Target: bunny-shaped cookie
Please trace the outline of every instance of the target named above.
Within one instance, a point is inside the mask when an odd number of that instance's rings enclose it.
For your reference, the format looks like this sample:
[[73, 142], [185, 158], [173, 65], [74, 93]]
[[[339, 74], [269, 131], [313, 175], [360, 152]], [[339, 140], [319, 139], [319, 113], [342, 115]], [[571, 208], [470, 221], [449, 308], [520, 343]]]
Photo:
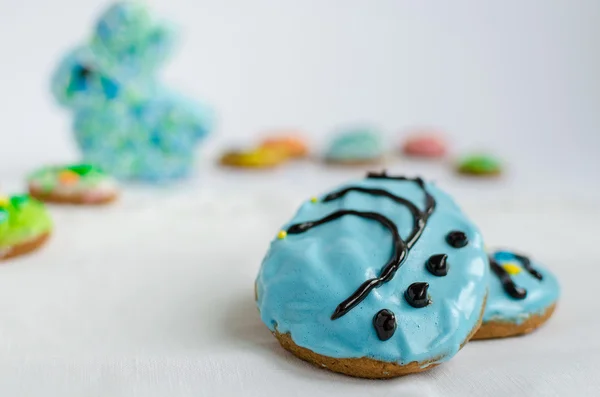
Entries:
[[157, 79], [156, 72], [172, 48], [173, 32], [169, 27], [155, 22], [144, 7], [136, 3], [125, 2], [112, 5], [100, 18], [89, 42], [74, 49], [63, 60], [54, 74], [51, 91], [60, 104], [72, 110], [75, 116], [74, 127], [76, 140], [86, 162], [96, 165], [120, 178], [153, 181], [171, 180], [188, 175], [192, 167], [196, 146], [211, 128], [211, 116], [208, 110], [185, 99], [179, 95], [166, 89]]

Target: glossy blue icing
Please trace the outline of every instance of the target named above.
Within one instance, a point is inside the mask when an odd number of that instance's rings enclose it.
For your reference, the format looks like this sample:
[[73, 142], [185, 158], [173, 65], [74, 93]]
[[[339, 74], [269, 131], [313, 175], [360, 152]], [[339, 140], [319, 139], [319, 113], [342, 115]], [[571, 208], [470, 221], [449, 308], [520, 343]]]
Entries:
[[173, 33], [171, 28], [153, 20], [144, 6], [137, 3], [124, 2], [113, 5], [99, 19], [90, 41], [74, 49], [64, 58], [54, 75], [52, 83], [52, 92], [59, 103], [73, 111], [75, 139], [83, 155], [85, 162], [94, 164], [119, 178], [149, 181], [162, 181], [184, 177], [192, 170], [196, 149], [199, 143], [210, 131], [213, 119], [207, 109], [166, 88], [158, 81], [157, 70], [167, 58], [173, 45]]
[[532, 267], [542, 275], [542, 280], [533, 277], [522, 265], [511, 251], [496, 251], [492, 256], [500, 266], [507, 263], [518, 265], [521, 269], [520, 273], [510, 276], [516, 285], [527, 290], [527, 296], [522, 300], [513, 298], [504, 291], [499, 278], [492, 274], [490, 280], [489, 293], [483, 319], [484, 323], [490, 321], [496, 320], [512, 322], [519, 324], [528, 319], [531, 314], [540, 314], [557, 301], [560, 293], [559, 285], [555, 276], [542, 265], [536, 262], [531, 262]]
[[337, 161], [351, 161], [355, 160], [359, 161], [364, 160], [379, 159], [384, 153], [382, 139], [376, 132], [368, 129], [357, 129], [344, 132], [335, 137], [331, 143], [325, 155], [327, 159]]
[[[339, 358], [367, 357], [382, 361], [402, 363], [447, 360], [457, 352], [479, 320], [489, 277], [489, 266], [481, 234], [449, 196], [432, 184], [426, 184], [427, 189], [435, 198], [437, 205], [423, 233], [392, 280], [375, 289], [357, 306], [335, 321], [330, 318], [338, 304], [348, 297], [367, 279], [378, 276], [381, 269], [392, 255], [392, 239], [390, 231], [375, 221], [349, 216], [318, 226], [304, 233], [273, 240], [256, 280], [258, 306], [262, 320], [273, 332], [290, 333], [296, 344], [323, 355]], [[358, 192], [351, 192], [342, 198], [329, 202], [305, 202], [294, 217], [282, 230], [295, 223], [319, 219], [339, 209], [349, 209], [378, 212], [392, 220], [397, 226], [401, 236], [406, 239], [412, 229], [413, 216], [405, 207], [385, 197], [373, 196]], [[417, 184], [409, 181], [363, 179], [343, 186], [358, 186], [384, 189], [398, 196], [409, 199], [422, 210], [425, 206], [425, 195]], [[374, 315], [383, 308], [394, 312], [397, 320], [397, 331], [388, 341], [379, 340], [372, 323]], [[403, 297], [408, 285], [419, 281], [429, 283], [430, 305], [419, 309], [411, 307]], [[430, 255], [446, 252], [450, 266], [447, 277], [436, 277], [426, 270], [425, 264]], [[449, 246], [445, 240], [447, 233], [454, 230], [464, 231], [469, 239], [468, 246], [459, 249]]]

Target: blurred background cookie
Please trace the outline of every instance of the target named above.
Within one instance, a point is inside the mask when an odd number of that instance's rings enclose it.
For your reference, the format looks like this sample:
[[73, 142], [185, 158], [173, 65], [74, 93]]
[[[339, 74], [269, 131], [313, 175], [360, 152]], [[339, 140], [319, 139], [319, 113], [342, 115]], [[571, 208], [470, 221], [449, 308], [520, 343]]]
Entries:
[[457, 165], [457, 172], [464, 175], [483, 177], [491, 177], [500, 175], [502, 171], [502, 165], [500, 159], [488, 154], [473, 154], [471, 155], [466, 155], [460, 159]]
[[352, 128], [354, 129], [343, 130], [339, 132], [334, 136], [325, 152], [324, 158], [327, 163], [342, 165], [358, 165], [379, 164], [384, 160], [385, 150], [383, 140], [379, 132], [370, 128]]
[[4, 196], [0, 196], [0, 260], [6, 259], [25, 254], [35, 250], [41, 246], [46, 242], [50, 235], [52, 227], [52, 222], [48, 213], [43, 203], [33, 199], [27, 195], [15, 195], [10, 197]]
[[52, 93], [57, 101], [73, 112], [75, 140], [85, 162], [99, 166], [119, 179], [134, 179], [149, 182], [167, 181], [188, 176], [192, 169], [198, 144], [210, 132], [212, 125], [212, 114], [207, 108], [186, 98], [162, 84], [158, 77], [158, 71], [171, 52], [174, 42], [174, 32], [170, 26], [154, 19], [144, 5], [134, 2], [120, 2], [111, 6], [101, 15], [92, 32], [92, 37], [68, 53], [60, 63], [52, 78]]
[[287, 152], [274, 148], [259, 147], [259, 148], [244, 150], [234, 150], [226, 151], [221, 157], [219, 161], [221, 165], [238, 168], [258, 169], [271, 168], [278, 166], [284, 163], [288, 158]]
[[274, 133], [261, 141], [259, 147], [265, 149], [270, 149], [280, 151], [287, 157], [291, 159], [297, 159], [306, 157], [309, 153], [309, 149], [306, 140], [301, 137], [301, 135], [293, 132], [282, 132], [278, 134]]
[[413, 132], [403, 141], [401, 148], [402, 151], [405, 155], [413, 157], [432, 158], [440, 158], [445, 156], [448, 152], [447, 143], [443, 136], [439, 133], [433, 130], [418, 130]]
[[106, 204], [115, 200], [118, 195], [118, 188], [115, 180], [98, 168], [88, 164], [76, 164], [74, 165], [45, 167], [34, 172], [28, 178], [28, 189], [32, 197], [42, 201], [67, 204], [82, 204], [89, 205]]

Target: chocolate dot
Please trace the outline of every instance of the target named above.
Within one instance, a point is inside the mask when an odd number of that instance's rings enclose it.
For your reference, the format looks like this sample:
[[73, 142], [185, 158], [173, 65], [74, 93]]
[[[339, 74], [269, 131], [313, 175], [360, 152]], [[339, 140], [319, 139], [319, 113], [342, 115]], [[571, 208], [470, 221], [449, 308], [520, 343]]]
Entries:
[[426, 267], [428, 271], [432, 274], [436, 276], [446, 276], [448, 272], [449, 266], [447, 262], [447, 254], [437, 254], [431, 256], [426, 263]]
[[374, 316], [373, 320], [373, 324], [376, 331], [378, 337], [381, 341], [385, 341], [391, 338], [395, 332], [396, 328], [396, 321], [395, 316], [393, 312], [387, 309], [382, 309]]
[[446, 236], [446, 240], [449, 245], [455, 248], [461, 248], [467, 245], [468, 243], [468, 238], [464, 232], [460, 231], [452, 231]]
[[425, 282], [416, 282], [409, 286], [405, 293], [405, 298], [408, 303], [413, 307], [417, 308], [421, 308], [429, 305], [430, 301], [428, 295], [428, 290], [429, 284]]

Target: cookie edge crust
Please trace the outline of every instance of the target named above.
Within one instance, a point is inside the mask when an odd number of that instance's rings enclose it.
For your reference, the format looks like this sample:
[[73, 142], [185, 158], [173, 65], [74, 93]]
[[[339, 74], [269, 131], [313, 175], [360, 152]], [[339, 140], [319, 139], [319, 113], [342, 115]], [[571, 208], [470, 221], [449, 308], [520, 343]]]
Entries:
[[471, 170], [469, 169], [464, 169], [460, 167], [456, 170], [460, 175], [479, 178], [484, 178], [489, 177], [491, 178], [496, 177], [500, 177], [503, 173], [504, 172], [500, 169], [489, 171], [483, 171], [485, 172]]
[[376, 157], [365, 159], [352, 158], [348, 159], [338, 159], [330, 157], [326, 157], [323, 159], [324, 163], [330, 166], [347, 167], [352, 167], [371, 166], [382, 165], [386, 163], [387, 159], [386, 155], [381, 155]]
[[91, 206], [98, 205], [105, 205], [114, 202], [118, 197], [118, 193], [115, 192], [100, 199], [89, 201], [91, 200], [86, 200], [82, 194], [76, 194], [66, 195], [55, 193], [56, 192], [43, 193], [36, 189], [29, 187], [29, 193], [31, 197], [40, 201], [50, 203], [58, 204], [87, 205]]
[[510, 321], [494, 320], [483, 323], [480, 328], [474, 336], [472, 340], [480, 340], [513, 337], [530, 333], [538, 328], [548, 321], [556, 309], [557, 301], [548, 306], [541, 314], [533, 314], [529, 316], [527, 320], [520, 324]]
[[19, 256], [24, 255], [36, 250], [45, 244], [48, 239], [50, 238], [51, 232], [46, 232], [36, 237], [15, 245], [11, 246], [8, 250], [4, 255], [0, 254], [0, 261], [6, 260], [12, 258]]
[[[419, 362], [413, 362], [403, 365], [392, 362], [381, 361], [365, 357], [357, 358], [335, 358], [319, 354], [308, 349], [295, 344], [290, 333], [281, 334], [276, 330], [272, 332], [284, 349], [292, 353], [297, 357], [318, 367], [353, 377], [373, 379], [388, 379], [410, 374], [422, 372], [435, 367], [441, 363], [437, 362], [445, 357], [441, 356], [427, 361]], [[462, 349], [467, 342], [472, 339], [479, 329], [481, 325], [488, 294], [486, 293], [480, 310], [479, 319], [467, 337], [460, 346], [459, 350]]]

